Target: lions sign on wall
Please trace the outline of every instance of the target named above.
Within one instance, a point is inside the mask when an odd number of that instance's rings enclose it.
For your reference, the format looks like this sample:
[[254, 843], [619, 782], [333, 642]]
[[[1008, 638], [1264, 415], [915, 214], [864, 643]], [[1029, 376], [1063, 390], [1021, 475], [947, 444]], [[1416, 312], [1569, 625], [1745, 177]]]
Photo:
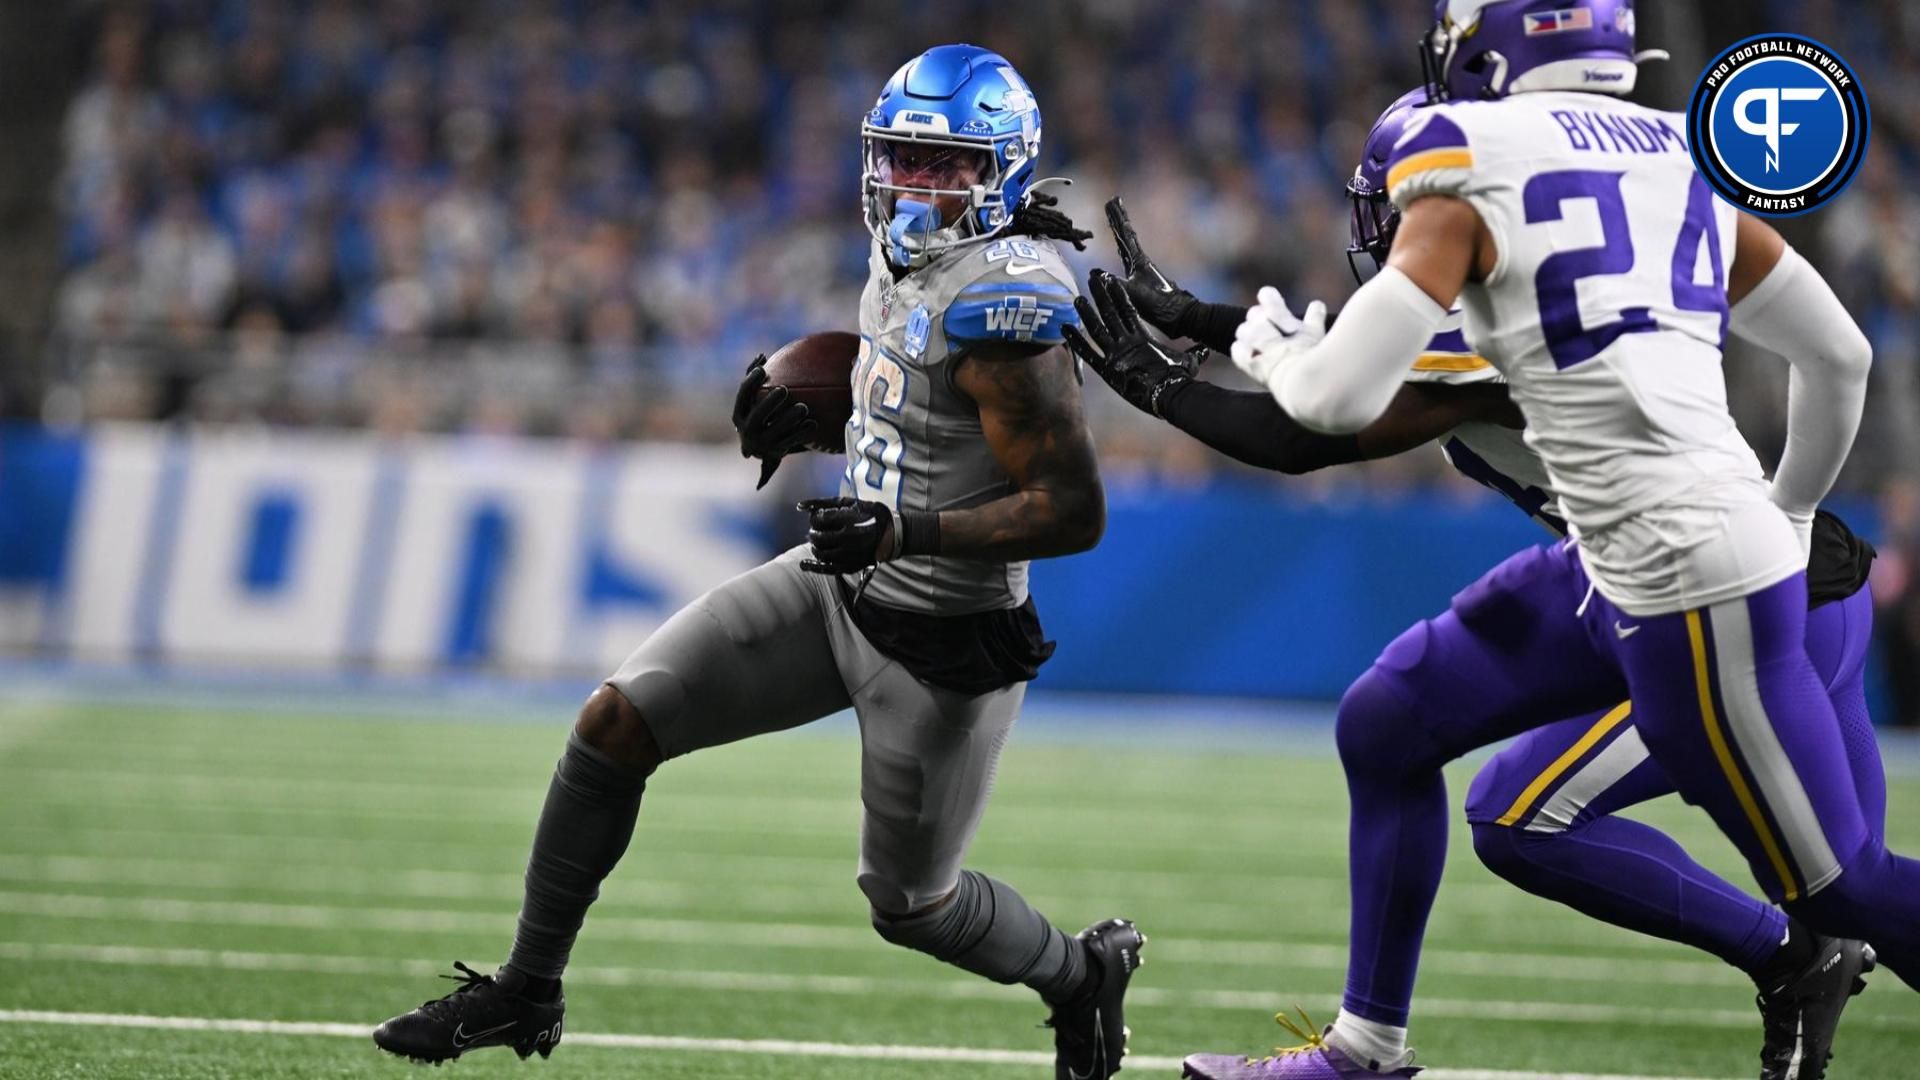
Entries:
[[54, 651], [86, 659], [181, 661], [212, 665], [349, 668], [404, 672], [467, 666], [545, 674], [605, 672], [672, 612], [718, 581], [756, 565], [767, 550], [738, 455], [711, 448], [664, 445], [597, 447], [574, 443], [454, 438], [374, 439], [363, 434], [275, 433], [108, 425], [71, 440], [17, 430], [0, 439], [0, 522], [0, 646]]
[[[172, 668], [403, 674], [470, 671], [563, 678], [591, 686], [673, 613], [715, 584], [756, 565], [779, 548], [775, 530], [800, 526], [789, 494], [752, 490], [755, 468], [730, 447], [449, 437], [382, 438], [371, 433], [98, 425], [77, 436], [0, 426], [0, 653]], [[1032, 586], [1047, 635], [1060, 644], [1037, 684], [1049, 689], [1334, 699], [1410, 623], [1445, 609], [1451, 595], [1515, 549], [1547, 537], [1523, 512], [1478, 490], [1378, 493], [1224, 476], [1203, 485], [1160, 483], [1120, 462], [1105, 462], [1109, 528], [1093, 552], [1034, 563]], [[817, 455], [781, 476], [809, 495], [833, 491], [839, 462]], [[1848, 510], [1856, 526], [1871, 536], [1871, 516]]]

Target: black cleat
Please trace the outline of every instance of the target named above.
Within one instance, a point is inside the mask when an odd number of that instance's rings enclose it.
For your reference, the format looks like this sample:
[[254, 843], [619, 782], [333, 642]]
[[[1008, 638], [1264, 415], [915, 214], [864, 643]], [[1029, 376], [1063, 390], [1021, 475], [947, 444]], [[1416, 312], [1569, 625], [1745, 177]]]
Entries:
[[482, 975], [460, 962], [454, 964], [463, 976], [441, 976], [462, 983], [454, 992], [384, 1022], [372, 1032], [374, 1041], [382, 1050], [420, 1062], [436, 1064], [455, 1059], [471, 1049], [494, 1046], [509, 1046], [524, 1060], [535, 1052], [547, 1058], [561, 1039], [565, 1002], [557, 991], [551, 1001], [542, 1002], [523, 996], [524, 977], [503, 967], [495, 976]]
[[1765, 1040], [1761, 1054], [1761, 1080], [1823, 1080], [1840, 1016], [1849, 999], [1867, 988], [1863, 975], [1873, 970], [1876, 964], [1873, 948], [1860, 941], [1820, 937], [1815, 961], [1774, 988], [1763, 990], [1756, 1000], [1763, 1017]]
[[1111, 919], [1093, 925], [1076, 936], [1086, 949], [1087, 962], [1096, 978], [1092, 991], [1073, 1001], [1054, 1005], [1046, 1025], [1054, 1030], [1056, 1050], [1056, 1080], [1106, 1080], [1121, 1069], [1121, 1060], [1126, 1051], [1129, 1032], [1124, 1022], [1123, 1002], [1132, 974], [1142, 963], [1141, 950], [1147, 940], [1128, 919]]

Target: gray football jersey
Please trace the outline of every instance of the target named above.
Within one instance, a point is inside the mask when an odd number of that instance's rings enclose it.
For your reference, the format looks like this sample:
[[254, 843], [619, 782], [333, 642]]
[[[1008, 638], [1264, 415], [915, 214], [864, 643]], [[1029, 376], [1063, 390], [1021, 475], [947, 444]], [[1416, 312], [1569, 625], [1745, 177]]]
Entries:
[[[1071, 272], [1051, 241], [1016, 236], [964, 247], [896, 280], [877, 243], [870, 254], [870, 276], [860, 304], [860, 354], [853, 373], [853, 411], [845, 434], [847, 462], [840, 493], [883, 503], [897, 510], [938, 511], [980, 505], [1014, 491], [986, 441], [975, 405], [951, 383], [954, 366], [970, 348], [993, 341], [1060, 345], [1063, 325], [1079, 321], [1072, 305], [1076, 290]], [[865, 595], [888, 607], [939, 615], [955, 615], [1015, 607], [1027, 599], [1027, 564], [922, 556], [883, 563], [875, 572]]]

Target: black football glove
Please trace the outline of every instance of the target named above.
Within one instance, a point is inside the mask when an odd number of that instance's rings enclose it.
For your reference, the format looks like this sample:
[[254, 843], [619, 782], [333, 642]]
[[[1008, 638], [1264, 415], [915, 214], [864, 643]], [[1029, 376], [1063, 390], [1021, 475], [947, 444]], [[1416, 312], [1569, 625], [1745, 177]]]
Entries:
[[1161, 407], [1168, 393], [1191, 381], [1210, 351], [1202, 345], [1183, 352], [1153, 338], [1144, 328], [1130, 298], [1131, 291], [1122, 280], [1098, 268], [1089, 277], [1089, 295], [1076, 298], [1075, 306], [1081, 323], [1079, 328], [1069, 324], [1062, 328], [1069, 351], [1097, 373], [1131, 405], [1151, 415], [1162, 416]]
[[843, 497], [801, 500], [795, 508], [809, 515], [808, 538], [814, 558], [801, 562], [802, 570], [823, 574], [850, 574], [859, 572], [896, 556], [898, 545], [894, 514], [884, 503]]
[[806, 404], [792, 400], [787, 387], [776, 385], [756, 401], [756, 394], [767, 381], [766, 357], [763, 353], [750, 364], [737, 392], [731, 419], [738, 435], [743, 457], [760, 458], [761, 472], [755, 491], [765, 487], [786, 454], [805, 448], [816, 437], [818, 426]]
[[1116, 196], [1105, 203], [1105, 211], [1121, 261], [1125, 290], [1143, 319], [1169, 337], [1193, 337], [1194, 330], [1192, 323], [1200, 302], [1194, 295], [1166, 277], [1143, 250], [1120, 197]]

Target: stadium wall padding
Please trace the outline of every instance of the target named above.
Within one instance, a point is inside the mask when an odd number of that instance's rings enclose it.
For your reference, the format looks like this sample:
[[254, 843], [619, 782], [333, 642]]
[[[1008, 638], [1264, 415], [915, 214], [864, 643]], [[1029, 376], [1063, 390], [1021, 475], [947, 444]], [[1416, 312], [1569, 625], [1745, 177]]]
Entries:
[[[608, 446], [474, 436], [386, 438], [369, 433], [200, 429], [127, 424], [95, 426], [82, 436], [0, 427], [0, 650], [43, 657], [201, 667], [409, 673], [473, 670], [592, 681], [688, 600], [770, 555], [777, 533], [791, 533], [790, 493], [752, 491], [752, 469], [732, 448], [654, 444]], [[1443, 609], [1452, 594], [1508, 553], [1546, 538], [1538, 527], [1495, 497], [1455, 492], [1309, 498], [1278, 483], [1231, 477], [1196, 488], [1131, 482], [1110, 478], [1108, 531], [1095, 552], [1035, 564], [1032, 583], [1044, 624], [1060, 648], [1037, 684], [1045, 689], [1334, 699], [1400, 629]], [[825, 491], [832, 467], [822, 461], [812, 475]]]

